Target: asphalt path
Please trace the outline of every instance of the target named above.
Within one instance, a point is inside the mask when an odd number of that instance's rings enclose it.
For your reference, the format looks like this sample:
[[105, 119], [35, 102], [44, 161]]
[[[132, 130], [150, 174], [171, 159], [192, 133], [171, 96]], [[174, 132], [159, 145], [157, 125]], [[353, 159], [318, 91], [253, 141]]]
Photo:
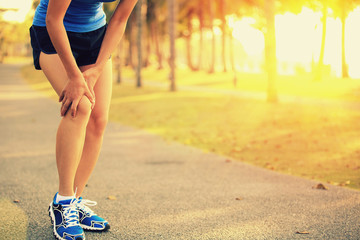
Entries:
[[[93, 209], [110, 222], [111, 230], [105, 233], [96, 233], [86, 232], [86, 239], [127, 239], [131, 240], [144, 239], [283, 239], [360, 239], [360, 192], [327, 184], [328, 190], [312, 189], [318, 182], [278, 173], [230, 160], [226, 157], [204, 152], [198, 149], [165, 140], [158, 136], [116, 123], [110, 123], [105, 134], [104, 144], [99, 161], [84, 193], [83, 197], [99, 202]], [[47, 207], [57, 189], [57, 172], [54, 158], [56, 129], [60, 119], [59, 104], [31, 88], [24, 83], [19, 72], [21, 65], [0, 65], [0, 235], [0, 239], [53, 239], [52, 228], [47, 212]]]

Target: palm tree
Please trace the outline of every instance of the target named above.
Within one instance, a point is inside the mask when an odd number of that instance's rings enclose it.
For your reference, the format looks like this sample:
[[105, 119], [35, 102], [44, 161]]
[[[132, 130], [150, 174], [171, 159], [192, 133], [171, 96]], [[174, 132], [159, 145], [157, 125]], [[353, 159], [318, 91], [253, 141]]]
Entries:
[[175, 41], [176, 33], [175, 24], [176, 18], [175, 20], [176, 10], [176, 0], [168, 0], [168, 14], [169, 12], [168, 21], [169, 29], [170, 49], [170, 59], [169, 57], [170, 72], [169, 76], [170, 80], [170, 90], [172, 91], [176, 91], [175, 74]]
[[325, 44], [326, 39], [327, 23], [327, 17], [328, 7], [326, 1], [327, 0], [323, 1], [322, 12], [322, 36], [321, 45], [320, 54], [317, 67], [315, 73], [314, 81], [321, 81], [322, 77], [322, 73], [324, 64]]
[[266, 22], [267, 30], [265, 36], [265, 59], [268, 77], [267, 98], [268, 102], [277, 102], [278, 99], [276, 87], [277, 69], [276, 49], [275, 26], [275, 0], [265, 0], [265, 10]]
[[214, 4], [213, 0], [208, 0], [209, 14], [209, 28], [212, 34], [211, 53], [212, 55], [210, 65], [208, 72], [210, 73], [214, 73], [215, 69], [216, 50], [216, 40], [215, 36], [213, 22], [214, 24]]
[[347, 78], [349, 77], [348, 72], [348, 67], [347, 65], [345, 55], [346, 57], [345, 50], [345, 26], [347, 14], [347, 2], [343, 0], [344, 1], [341, 1], [342, 4], [341, 9], [341, 13], [342, 31], [342, 76], [343, 78]]
[[[349, 12], [359, 5], [360, 1], [358, 0], [338, 0], [336, 3], [339, 5], [340, 9], [340, 13], [339, 13], [342, 24], [342, 47], [341, 45], [342, 51], [342, 76], [343, 78], [347, 78], [349, 77], [348, 70], [348, 66], [346, 61], [345, 42], [346, 23], [346, 19], [348, 16]], [[337, 9], [337, 6], [334, 8]]]
[[137, 78], [136, 85], [137, 87], [141, 87], [142, 85], [141, 73], [142, 65], [142, 22], [142, 11], [141, 13], [142, 8], [143, 0], [138, 0], [138, 2], [136, 8], [136, 17], [138, 30], [137, 41], [137, 50], [138, 58], [136, 72], [136, 80]]
[[148, 33], [148, 38], [149, 38], [148, 42], [149, 46], [151, 41], [154, 45], [155, 51], [155, 53], [157, 57], [158, 65], [158, 69], [162, 69], [163, 67], [163, 54], [160, 46], [161, 44], [160, 42], [162, 33], [160, 33], [160, 28], [164, 25], [163, 21], [160, 20], [158, 16], [158, 12], [165, 9], [162, 9], [166, 1], [162, 0], [148, 0], [147, 3], [146, 21], [147, 25]]
[[225, 72], [227, 71], [226, 62], [226, 43], [225, 45], [226, 39], [226, 22], [225, 17], [226, 1], [224, 0], [219, 0], [220, 14], [221, 23], [222, 37], [222, 55], [223, 71]]

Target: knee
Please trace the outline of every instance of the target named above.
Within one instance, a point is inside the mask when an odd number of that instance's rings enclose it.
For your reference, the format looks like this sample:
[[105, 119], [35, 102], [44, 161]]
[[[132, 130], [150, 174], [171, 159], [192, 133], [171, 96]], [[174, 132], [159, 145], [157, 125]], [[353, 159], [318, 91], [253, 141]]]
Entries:
[[108, 118], [107, 115], [103, 114], [92, 114], [90, 117], [88, 125], [88, 130], [86, 130], [95, 136], [100, 137], [102, 137], [103, 136], [106, 126], [108, 122]]
[[88, 118], [90, 116], [91, 110], [91, 105], [92, 105], [87, 97], [82, 97], [82, 98], [79, 103], [77, 107], [77, 116], [80, 117], [84, 117]]

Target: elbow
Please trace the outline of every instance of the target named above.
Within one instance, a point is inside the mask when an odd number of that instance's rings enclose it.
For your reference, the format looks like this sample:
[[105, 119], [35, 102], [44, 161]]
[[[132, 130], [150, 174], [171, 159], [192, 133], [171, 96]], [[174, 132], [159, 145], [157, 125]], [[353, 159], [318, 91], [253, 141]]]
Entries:
[[122, 16], [113, 16], [111, 20], [111, 22], [114, 22], [112, 23], [118, 26], [125, 25], [126, 25], [127, 19], [126, 17]]
[[49, 15], [47, 15], [46, 18], [46, 25], [47, 27], [56, 25], [57, 24], [62, 23], [62, 20], [59, 19]]
[[46, 24], [46, 26], [47, 26], [51, 25], [53, 21], [51, 17], [48, 16], [50, 15], [47, 15], [45, 20]]

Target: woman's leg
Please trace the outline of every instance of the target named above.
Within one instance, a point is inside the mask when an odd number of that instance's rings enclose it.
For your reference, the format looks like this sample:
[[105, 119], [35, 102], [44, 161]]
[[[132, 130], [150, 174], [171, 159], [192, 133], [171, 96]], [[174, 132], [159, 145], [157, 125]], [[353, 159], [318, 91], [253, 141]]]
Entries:
[[[89, 121], [87, 126], [86, 133], [85, 142], [80, 162], [76, 173], [74, 185], [74, 189], [77, 188], [77, 197], [81, 195], [88, 180], [97, 162], [102, 144], [104, 131], [107, 124], [110, 104], [112, 89], [112, 63], [110, 59], [105, 66], [101, 75], [97, 81], [94, 89], [96, 100], [95, 105], [91, 113]], [[84, 66], [80, 68], [83, 72], [84, 71], [92, 66]]]
[[[56, 143], [56, 157], [59, 179], [59, 194], [65, 196], [70, 196], [74, 194], [74, 189], [73, 189], [76, 170], [78, 166], [81, 156], [84, 144], [85, 138], [86, 127], [88, 123], [91, 112], [91, 102], [85, 97], [83, 97], [78, 106], [78, 112], [76, 117], [72, 119], [71, 114], [66, 114], [66, 116], [62, 118], [57, 132]], [[58, 55], [56, 54], [49, 54], [40, 53], [40, 65], [44, 73], [58, 95], [60, 94], [68, 79], [66, 72]]]

